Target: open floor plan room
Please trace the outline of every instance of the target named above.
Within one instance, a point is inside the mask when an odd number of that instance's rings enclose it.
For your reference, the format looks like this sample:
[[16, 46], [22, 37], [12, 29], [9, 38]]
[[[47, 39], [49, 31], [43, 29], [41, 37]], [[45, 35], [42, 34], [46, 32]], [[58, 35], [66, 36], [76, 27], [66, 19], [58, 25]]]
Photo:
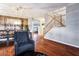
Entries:
[[79, 3], [0, 3], [0, 56], [79, 56]]

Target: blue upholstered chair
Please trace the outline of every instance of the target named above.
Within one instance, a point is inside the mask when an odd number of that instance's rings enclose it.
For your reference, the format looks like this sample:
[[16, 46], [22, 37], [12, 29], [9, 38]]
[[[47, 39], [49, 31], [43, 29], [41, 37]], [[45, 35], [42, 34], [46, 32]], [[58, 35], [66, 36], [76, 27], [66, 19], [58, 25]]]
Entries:
[[15, 51], [15, 55], [18, 55], [24, 52], [29, 51], [34, 51], [34, 41], [32, 40], [32, 36], [30, 32], [23, 31], [21, 32], [15, 32], [14, 35], [14, 39]]

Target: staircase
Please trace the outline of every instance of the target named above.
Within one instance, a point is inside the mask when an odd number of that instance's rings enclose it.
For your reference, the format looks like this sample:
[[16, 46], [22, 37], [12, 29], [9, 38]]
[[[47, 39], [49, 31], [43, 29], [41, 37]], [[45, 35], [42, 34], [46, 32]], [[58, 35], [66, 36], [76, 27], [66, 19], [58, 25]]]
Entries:
[[52, 15], [54, 16], [49, 15], [47, 16], [51, 17], [51, 20], [49, 19], [50, 20], [46, 25], [44, 29], [44, 34], [45, 34], [50, 31], [53, 27], [64, 27], [65, 26], [63, 21], [64, 21], [62, 17], [65, 15]]

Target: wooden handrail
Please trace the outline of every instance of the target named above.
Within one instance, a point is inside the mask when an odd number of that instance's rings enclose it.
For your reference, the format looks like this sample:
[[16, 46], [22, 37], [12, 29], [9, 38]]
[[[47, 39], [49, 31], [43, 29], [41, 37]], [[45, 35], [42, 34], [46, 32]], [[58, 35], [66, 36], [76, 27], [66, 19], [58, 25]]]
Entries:
[[43, 33], [45, 34], [54, 26], [49, 26], [49, 29]]
[[[50, 20], [50, 22], [44, 27], [46, 27], [54, 20]], [[49, 14], [48, 16], [50, 16]]]
[[[63, 15], [61, 15], [59, 16], [61, 20], [60, 22], [57, 18], [55, 14], [53, 18], [51, 15], [49, 15], [53, 19], [49, 21], [49, 23], [46, 25], [44, 29], [48, 28], [48, 30], [45, 30], [45, 35], [53, 27], [53, 25], [50, 25], [52, 23], [53, 24], [52, 22], [54, 20], [54, 21], [57, 21], [58, 23], [60, 23], [61, 26], [66, 26], [62, 23], [62, 17]], [[48, 28], [49, 27], [49, 28]]]

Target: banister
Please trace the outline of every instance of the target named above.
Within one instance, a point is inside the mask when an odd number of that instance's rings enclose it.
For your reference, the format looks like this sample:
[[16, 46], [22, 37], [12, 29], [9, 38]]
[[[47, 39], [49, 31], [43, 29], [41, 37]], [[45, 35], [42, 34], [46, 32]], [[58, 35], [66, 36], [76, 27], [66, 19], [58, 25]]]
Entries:
[[[46, 34], [53, 26], [52, 20], [53, 22], [53, 20], [58, 22], [58, 24], [59, 22], [61, 26], [65, 26], [62, 22], [62, 16], [63, 16], [65, 15], [60, 15], [58, 16], [54, 15], [54, 17], [50, 15], [47, 16], [50, 16], [52, 18], [49, 22], [45, 27], [44, 30], [46, 31], [44, 33]], [[58, 17], [59, 17], [59, 18], [58, 19]], [[58, 20], [59, 19], [61, 20]], [[52, 24], [52, 25], [51, 26], [51, 24]], [[47, 28], [47, 29], [46, 30], [46, 28]]]

